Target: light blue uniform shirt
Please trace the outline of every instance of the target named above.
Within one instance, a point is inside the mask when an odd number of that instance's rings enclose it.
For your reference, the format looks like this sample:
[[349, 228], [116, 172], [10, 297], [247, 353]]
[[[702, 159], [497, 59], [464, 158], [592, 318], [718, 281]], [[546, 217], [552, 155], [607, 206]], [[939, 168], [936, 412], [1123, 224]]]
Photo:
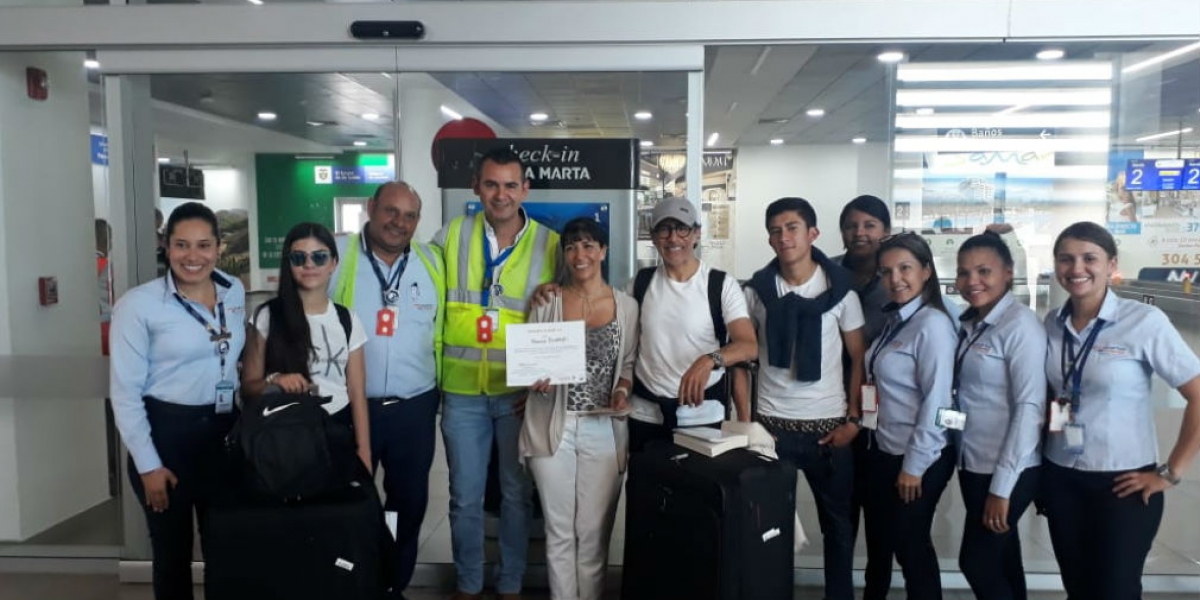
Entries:
[[[873, 373], [879, 401], [878, 423], [874, 438], [883, 452], [896, 456], [904, 456], [902, 470], [910, 475], [921, 476], [939, 457], [947, 442], [946, 431], [936, 424], [937, 410], [951, 407], [951, 387], [954, 353], [957, 337], [953, 323], [947, 314], [933, 307], [920, 308], [925, 304], [919, 296], [899, 309], [867, 352], [867, 361], [878, 352], [873, 365]], [[893, 338], [890, 331], [906, 321]]]
[[[1066, 450], [1064, 433], [1048, 433], [1045, 452], [1047, 459], [1060, 466], [1086, 471], [1123, 471], [1158, 463], [1158, 445], [1151, 398], [1151, 374], [1156, 373], [1175, 389], [1200, 375], [1200, 361], [1161, 310], [1153, 306], [1119, 297], [1109, 289], [1097, 318], [1105, 322], [1084, 365], [1078, 411], [1073, 416], [1073, 422], [1084, 425], [1083, 453], [1075, 454]], [[1044, 367], [1052, 390], [1059, 395], [1069, 391], [1064, 385], [1061, 360], [1064, 342], [1064, 330], [1075, 339], [1075, 351], [1079, 352], [1096, 322], [1095, 318], [1080, 332], [1075, 331], [1065, 306], [1046, 314], [1044, 322], [1049, 341]]]
[[[370, 398], [389, 397], [412, 398], [436, 387], [436, 363], [434, 337], [435, 316], [440, 298], [432, 278], [420, 257], [411, 248], [406, 254], [407, 264], [398, 284], [399, 298], [395, 331], [392, 337], [376, 335], [377, 314], [383, 307], [382, 288], [370, 261], [375, 261], [387, 281], [391, 281], [404, 259], [400, 257], [390, 266], [373, 254], [366, 251], [364, 235], [359, 235], [359, 258], [355, 275], [353, 309], [365, 326], [368, 340], [364, 347], [366, 396]], [[331, 295], [335, 287], [347, 250], [348, 237], [338, 237], [339, 256], [343, 257], [330, 283]]]
[[973, 308], [964, 314], [957, 355], [962, 357], [958, 395], [959, 408], [968, 415], [962, 440], [961, 467], [973, 473], [993, 475], [989, 493], [1008, 499], [1023, 470], [1041, 464], [1041, 433], [1046, 411], [1046, 383], [1044, 361], [1047, 343], [1044, 327], [1031, 309], [1017, 302], [1010, 291], [1005, 294], [979, 324], [972, 324]]
[[[209, 332], [176, 300], [176, 287], [171, 273], [129, 290], [115, 305], [110, 333], [110, 393], [116, 425], [139, 473], [146, 473], [161, 467], [162, 463], [153, 443], [143, 397], [151, 396], [166, 402], [195, 406], [215, 404], [217, 384], [223, 380], [239, 386], [237, 364], [245, 343], [245, 289], [237, 279], [214, 270], [218, 306], [223, 305], [230, 344], [223, 373], [216, 342], [210, 340]], [[219, 332], [221, 319], [199, 302], [185, 300]]]

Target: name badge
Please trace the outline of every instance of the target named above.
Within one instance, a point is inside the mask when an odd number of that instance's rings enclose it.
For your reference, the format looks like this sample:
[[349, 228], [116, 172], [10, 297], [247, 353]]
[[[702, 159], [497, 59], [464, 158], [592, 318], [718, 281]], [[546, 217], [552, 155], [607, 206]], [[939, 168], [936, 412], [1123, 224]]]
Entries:
[[1061, 399], [1051, 401], [1048, 406], [1049, 410], [1048, 421], [1048, 431], [1056, 433], [1062, 432], [1064, 428], [1071, 420], [1071, 404]]
[[377, 312], [376, 328], [375, 332], [377, 336], [386, 337], [390, 337], [394, 336], [396, 327], [396, 310], [389, 306], [385, 306]]
[[493, 329], [494, 327], [492, 318], [489, 313], [478, 317], [476, 324], [477, 342], [482, 343], [490, 343], [493, 338]]
[[1071, 423], [1063, 426], [1063, 432], [1065, 439], [1065, 448], [1069, 453], [1077, 455], [1082, 454], [1084, 449], [1085, 433], [1085, 428], [1083, 424], [1079, 423]]
[[862, 424], [865, 429], [876, 430], [878, 425], [878, 417], [879, 413], [877, 411], [873, 412], [863, 412], [862, 419]]
[[494, 334], [498, 331], [498, 327], [500, 322], [500, 314], [498, 309], [489, 309], [486, 314], [491, 320], [492, 333]]
[[878, 411], [878, 403], [877, 390], [875, 384], [865, 384], [861, 386], [861, 410], [865, 413], [874, 413]]
[[937, 425], [946, 429], [962, 431], [965, 427], [967, 416], [964, 412], [947, 408], [938, 409], [935, 421]]
[[231, 381], [223, 380], [216, 385], [215, 392], [215, 412], [218, 414], [226, 414], [231, 412], [233, 407], [235, 385]]

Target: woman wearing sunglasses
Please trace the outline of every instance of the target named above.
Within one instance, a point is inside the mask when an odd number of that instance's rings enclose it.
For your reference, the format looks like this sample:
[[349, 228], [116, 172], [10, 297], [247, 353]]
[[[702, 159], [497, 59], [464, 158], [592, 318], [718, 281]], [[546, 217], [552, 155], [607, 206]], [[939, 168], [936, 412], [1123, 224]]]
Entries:
[[[337, 248], [334, 238], [327, 228], [317, 223], [302, 223], [290, 229], [283, 243], [283, 261], [280, 268], [278, 296], [256, 310], [247, 338], [242, 377], [243, 392], [248, 397], [258, 397], [271, 385], [293, 394], [311, 393], [330, 399], [323, 407], [338, 421], [353, 428], [358, 454], [369, 471], [371, 467], [368, 409], [365, 393], [365, 368], [362, 348], [367, 340], [363, 325], [355, 313], [333, 303], [328, 296], [329, 281], [337, 265]], [[348, 335], [343, 323], [348, 317], [350, 325]]]
[[[1111, 234], [1101, 225], [1082, 221], [1066, 228], [1054, 242], [1055, 279], [1070, 296], [1062, 308], [1050, 310], [1043, 322], [1050, 342], [1044, 366], [1050, 389], [1056, 398], [1050, 403], [1039, 499], [1048, 519], [1049, 533], [1066, 592], [1072, 599], [1105, 600], [1141, 598], [1142, 570], [1164, 514], [1164, 492], [1179, 483], [1200, 450], [1200, 361], [1160, 308], [1120, 297], [1109, 288], [1109, 280], [1117, 268], [1117, 246]], [[1163, 463], [1160, 459], [1151, 389], [1153, 373], [1180, 392], [1187, 404], [1176, 443]]]
[[[864, 504], [868, 561], [874, 564], [890, 565], [893, 554], [902, 567], [909, 600], [941, 599], [942, 595], [937, 556], [930, 537], [934, 511], [954, 468], [953, 452], [947, 449], [946, 425], [954, 426], [951, 405], [951, 385], [956, 337], [954, 324], [945, 310], [929, 245], [917, 234], [909, 232], [882, 239], [877, 257], [881, 282], [889, 296], [889, 320], [866, 354], [867, 383], [861, 393], [865, 425], [875, 421], [868, 452]], [[863, 600], [886, 599], [888, 588], [868, 580]]]
[[1046, 402], [1046, 382], [1044, 364], [1047, 340], [1044, 328], [1032, 309], [1016, 301], [1012, 293], [1014, 259], [1008, 247], [998, 234], [990, 231], [967, 239], [958, 250], [957, 289], [970, 306], [960, 318], [961, 327], [955, 356], [952, 399], [968, 417], [961, 437], [959, 483], [967, 515], [958, 562], [978, 600], [1025, 600], [1027, 592], [1017, 524], [1036, 494], [1041, 458], [1041, 430]]
[[153, 586], [156, 599], [192, 598], [193, 511], [203, 521], [219, 477], [222, 444], [235, 419], [236, 365], [245, 341], [245, 291], [240, 281], [214, 268], [220, 253], [220, 235], [216, 215], [204, 205], [192, 202], [176, 207], [167, 222], [165, 255], [169, 268], [165, 276], [129, 290], [115, 305], [110, 333], [110, 391], [116, 424], [129, 453], [129, 478], [135, 493], [144, 506], [153, 552]]

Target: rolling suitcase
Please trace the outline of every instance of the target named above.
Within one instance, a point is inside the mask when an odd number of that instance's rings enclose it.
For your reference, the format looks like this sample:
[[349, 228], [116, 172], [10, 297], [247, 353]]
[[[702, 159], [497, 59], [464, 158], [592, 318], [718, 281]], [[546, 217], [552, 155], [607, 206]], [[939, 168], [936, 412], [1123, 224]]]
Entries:
[[210, 600], [373, 600], [381, 597], [388, 584], [385, 573], [395, 550], [384, 521], [379, 497], [368, 479], [337, 493], [306, 501], [287, 504], [243, 497], [212, 505], [204, 522], [205, 584], [205, 596]]
[[652, 443], [642, 452], [631, 455], [626, 490], [627, 514], [622, 589], [622, 600], [784, 600], [793, 598], [793, 546], [796, 479], [796, 468], [788, 462], [769, 459], [742, 448], [709, 458], [672, 444]]

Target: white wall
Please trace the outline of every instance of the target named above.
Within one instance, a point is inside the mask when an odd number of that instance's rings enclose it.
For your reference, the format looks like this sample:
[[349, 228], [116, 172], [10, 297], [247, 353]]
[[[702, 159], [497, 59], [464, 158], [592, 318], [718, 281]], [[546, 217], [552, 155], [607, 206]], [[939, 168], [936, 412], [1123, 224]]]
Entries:
[[890, 196], [888, 185], [887, 145], [883, 142], [859, 145], [849, 144], [828, 145], [754, 146], [739, 148], [736, 163], [738, 187], [735, 227], [735, 277], [747, 278], [775, 257], [767, 242], [764, 221], [767, 204], [781, 197], [798, 196], [811, 202], [817, 214], [818, 228], [821, 233], [816, 245], [831, 257], [843, 251], [837, 220], [844, 204], [860, 194], [871, 194], [887, 200]]
[[[99, 356], [99, 299], [95, 269], [91, 175], [89, 164], [89, 117], [82, 53], [0, 54], [0, 264], [6, 265], [0, 275], [0, 359], [12, 366], [15, 358], [31, 357], [40, 370], [11, 372], [0, 390], [0, 454], [8, 457], [0, 469], [0, 519], [0, 539], [24, 539], [101, 502], [108, 497], [102, 381], [93, 382], [97, 397], [55, 397], [50, 389], [55, 380], [73, 372], [70, 358]], [[46, 70], [50, 84], [49, 99], [40, 103], [26, 97], [25, 70], [31, 66]], [[37, 278], [43, 276], [57, 277], [59, 304], [48, 307], [38, 306]]]

